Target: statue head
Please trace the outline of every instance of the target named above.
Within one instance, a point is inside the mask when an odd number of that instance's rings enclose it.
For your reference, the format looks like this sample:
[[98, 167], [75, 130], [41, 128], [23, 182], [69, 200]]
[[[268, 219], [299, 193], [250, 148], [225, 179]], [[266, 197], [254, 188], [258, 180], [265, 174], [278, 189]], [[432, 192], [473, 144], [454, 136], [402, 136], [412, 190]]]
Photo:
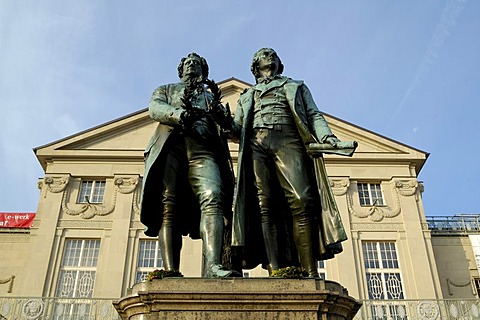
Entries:
[[251, 66], [251, 71], [256, 79], [262, 77], [260, 66], [265, 63], [269, 62], [274, 68], [276, 65], [276, 70], [271, 70], [276, 74], [271, 75], [283, 74], [284, 66], [281, 61], [274, 49], [268, 48], [260, 48], [254, 55]]
[[209, 68], [206, 60], [202, 57], [196, 53], [193, 52], [182, 58], [179, 64], [177, 69], [178, 71], [178, 75], [180, 79], [189, 78], [198, 78], [207, 79], [209, 72]]

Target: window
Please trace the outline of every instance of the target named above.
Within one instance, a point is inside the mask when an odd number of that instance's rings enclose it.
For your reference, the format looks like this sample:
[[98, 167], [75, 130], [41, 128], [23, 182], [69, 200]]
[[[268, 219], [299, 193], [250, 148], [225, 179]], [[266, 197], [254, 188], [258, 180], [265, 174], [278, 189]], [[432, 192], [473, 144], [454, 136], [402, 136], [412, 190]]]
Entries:
[[163, 262], [159, 245], [157, 240], [140, 240], [139, 245], [139, 251], [137, 263], [136, 280], [135, 282], [145, 281], [148, 273], [163, 267]]
[[475, 277], [474, 279], [473, 277], [473, 280], [475, 291], [477, 295], [477, 298], [480, 297], [480, 278]]
[[244, 270], [242, 271], [243, 277], [244, 278], [250, 278], [250, 271], [246, 270]]
[[[405, 298], [404, 295], [403, 287], [395, 242], [373, 242], [369, 241], [362, 243], [368, 293], [370, 300], [401, 300]], [[406, 319], [405, 314], [405, 306], [397, 303], [382, 305], [372, 305], [371, 309], [372, 319]]]
[[[100, 244], [100, 240], [91, 239], [67, 239], [65, 242], [65, 247], [62, 259], [61, 267], [57, 285], [56, 296], [62, 298], [92, 298], [96, 273], [96, 267], [98, 259]], [[60, 299], [56, 305], [55, 310], [55, 319], [83, 319], [89, 314], [90, 306], [88, 303], [78, 303], [73, 300], [67, 299]]]
[[68, 298], [78, 297], [87, 298], [92, 296], [99, 250], [100, 244], [100, 240], [67, 239], [65, 243], [65, 249], [63, 255], [60, 274], [57, 287], [57, 297], [70, 297]]
[[379, 183], [357, 183], [357, 188], [359, 196], [360, 203], [362, 206], [381, 205], [385, 205], [383, 198], [381, 187]]
[[317, 263], [317, 266], [318, 272], [321, 278], [325, 280], [326, 279], [326, 275], [325, 262], [323, 260], [319, 260]]
[[104, 199], [104, 195], [106, 182], [104, 181], [96, 181], [91, 180], [87, 181], [82, 181], [81, 183], [80, 190], [77, 201], [79, 203], [103, 203]]

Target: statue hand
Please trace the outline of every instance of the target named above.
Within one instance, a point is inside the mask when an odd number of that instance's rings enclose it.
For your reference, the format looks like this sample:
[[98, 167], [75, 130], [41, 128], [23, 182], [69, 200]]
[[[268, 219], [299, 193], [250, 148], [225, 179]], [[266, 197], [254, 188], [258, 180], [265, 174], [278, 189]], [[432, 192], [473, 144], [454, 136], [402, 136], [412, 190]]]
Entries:
[[228, 103], [224, 106], [221, 104], [216, 104], [218, 105], [212, 107], [210, 112], [215, 122], [219, 125], [224, 129], [228, 130], [231, 129], [232, 123], [232, 118], [230, 108]]
[[335, 147], [338, 145], [336, 144], [340, 142], [339, 138], [338, 140], [335, 136], [331, 136], [329, 137], [324, 141], [327, 143], [333, 146], [334, 147]]
[[191, 128], [195, 121], [205, 116], [205, 111], [197, 108], [192, 108], [182, 112], [180, 116], [180, 120], [179, 123], [181, 127], [185, 130], [187, 130]]

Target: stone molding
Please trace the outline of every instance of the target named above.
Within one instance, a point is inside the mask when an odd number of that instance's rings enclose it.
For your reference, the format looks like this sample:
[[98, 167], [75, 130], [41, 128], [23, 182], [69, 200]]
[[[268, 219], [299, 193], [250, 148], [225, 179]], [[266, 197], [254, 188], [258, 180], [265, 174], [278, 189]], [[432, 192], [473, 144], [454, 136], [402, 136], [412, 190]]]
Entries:
[[143, 230], [145, 229], [145, 226], [139, 221], [132, 221], [130, 224], [130, 229]]
[[330, 181], [330, 185], [335, 196], [341, 196], [346, 194], [350, 186], [350, 181], [347, 177], [346, 179], [329, 179]]
[[68, 174], [64, 174], [62, 175], [46, 175], [45, 178], [39, 180], [37, 184], [38, 188], [43, 191], [43, 197], [45, 198], [48, 192], [55, 193], [59, 193], [64, 191], [67, 187], [70, 181], [71, 176]]
[[395, 182], [395, 187], [398, 193], [403, 196], [412, 196], [414, 195], [417, 202], [420, 200], [420, 196], [424, 191], [424, 184], [416, 179], [396, 179]]
[[136, 188], [133, 197], [132, 209], [135, 214], [140, 215], [141, 210], [140, 207], [140, 203], [141, 189], [142, 183], [141, 177], [138, 178], [138, 182], [137, 184], [141, 187]]
[[68, 229], [112, 229], [113, 222], [111, 221], [99, 221], [79, 220], [60, 220], [58, 226], [59, 228]]
[[9, 285], [7, 293], [11, 293], [12, 292], [15, 276], [13, 275], [11, 276], [9, 276], [11, 277], [4, 280], [0, 279], [0, 284], [5, 284], [9, 283]]
[[398, 193], [403, 196], [411, 196], [415, 194], [419, 185], [417, 180], [415, 179], [395, 179], [397, 180], [392, 180], [394, 181], [394, 185]]
[[27, 243], [29, 242], [31, 237], [30, 233], [26, 233], [22, 232], [23, 233], [10, 232], [12, 233], [0, 233], [0, 242], [22, 243]]
[[365, 222], [367, 223], [353, 223], [351, 224], [351, 228], [352, 232], [355, 231], [373, 230], [374, 231], [378, 230], [385, 231], [395, 231], [393, 232], [405, 231], [403, 223], [377, 223], [373, 224], [369, 222]]

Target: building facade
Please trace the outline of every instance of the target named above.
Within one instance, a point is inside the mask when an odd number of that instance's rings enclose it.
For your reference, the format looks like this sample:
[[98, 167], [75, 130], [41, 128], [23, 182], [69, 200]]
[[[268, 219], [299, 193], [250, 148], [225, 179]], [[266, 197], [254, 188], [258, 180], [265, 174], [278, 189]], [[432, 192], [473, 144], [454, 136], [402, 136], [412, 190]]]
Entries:
[[[33, 225], [30, 229], [0, 229], [0, 297], [10, 298], [31, 297], [81, 299], [116, 299], [126, 294], [133, 284], [144, 279], [147, 273], [162, 266], [156, 239], [145, 237], [139, 218], [139, 197], [144, 166], [143, 151], [156, 126], [145, 109], [37, 148], [34, 151], [45, 173], [38, 181], [39, 201]], [[428, 156], [426, 152], [413, 148], [329, 115], [324, 115], [335, 135], [342, 140], [356, 140], [359, 146], [353, 158], [325, 155], [325, 162], [329, 177], [349, 240], [344, 243], [344, 252], [332, 260], [319, 262], [319, 269], [326, 279], [338, 282], [348, 289], [350, 295], [366, 302], [371, 318], [382, 319], [388, 315], [399, 320], [409, 313], [399, 301], [435, 301], [445, 299], [476, 299], [475, 281], [480, 281], [472, 244], [475, 240], [467, 234], [447, 234], [435, 231], [431, 222], [426, 219], [422, 201], [423, 185], [417, 178]], [[200, 277], [202, 261], [200, 241], [184, 237], [180, 270], [187, 277]], [[234, 78], [219, 83], [225, 99], [234, 108], [241, 92], [251, 85]], [[259, 268], [243, 271], [246, 277], [267, 276], [266, 271]], [[238, 145], [229, 143], [234, 164], [238, 154]], [[428, 315], [429, 304], [421, 308], [416, 304], [417, 311]], [[38, 301], [26, 309], [39, 308]]]

